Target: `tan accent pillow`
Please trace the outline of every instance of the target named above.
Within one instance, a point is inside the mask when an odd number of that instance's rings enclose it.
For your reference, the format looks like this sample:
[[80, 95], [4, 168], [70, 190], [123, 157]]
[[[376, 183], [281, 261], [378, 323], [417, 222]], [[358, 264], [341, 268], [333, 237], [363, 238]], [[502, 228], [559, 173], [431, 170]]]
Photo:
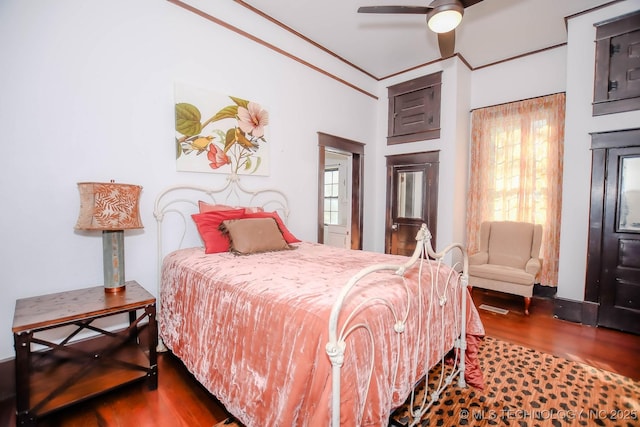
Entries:
[[244, 254], [248, 254], [271, 251], [287, 250], [291, 248], [285, 240], [276, 222], [273, 218], [247, 218], [243, 219], [224, 220], [219, 228], [223, 233], [227, 233], [230, 239], [230, 250], [235, 253]]

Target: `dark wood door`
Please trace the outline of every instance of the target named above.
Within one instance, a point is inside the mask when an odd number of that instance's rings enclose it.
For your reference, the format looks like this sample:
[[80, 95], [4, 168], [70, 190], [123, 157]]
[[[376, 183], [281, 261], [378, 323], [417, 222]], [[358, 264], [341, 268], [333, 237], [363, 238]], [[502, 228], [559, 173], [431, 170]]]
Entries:
[[628, 147], [607, 150], [605, 186], [605, 203], [602, 233], [602, 261], [600, 291], [600, 306], [598, 316], [598, 324], [604, 326], [640, 334], [640, 147]]
[[415, 237], [422, 224], [426, 223], [432, 235], [432, 244], [435, 248], [437, 221], [438, 158], [439, 153], [436, 151], [419, 153], [387, 156], [387, 205], [385, 251], [389, 253], [410, 256], [415, 249], [416, 243]]

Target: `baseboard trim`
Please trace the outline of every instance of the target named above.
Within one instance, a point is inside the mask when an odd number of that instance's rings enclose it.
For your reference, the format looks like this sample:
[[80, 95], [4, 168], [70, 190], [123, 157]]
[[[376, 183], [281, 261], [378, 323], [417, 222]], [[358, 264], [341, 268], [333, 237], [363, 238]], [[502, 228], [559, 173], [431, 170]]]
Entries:
[[0, 378], [4, 379], [0, 383], [0, 401], [8, 400], [15, 396], [15, 358], [11, 358], [0, 361]]
[[598, 316], [599, 304], [594, 302], [586, 301], [576, 301], [556, 297], [554, 301], [554, 317], [560, 319], [583, 324], [589, 326], [597, 326], [597, 320]]
[[582, 302], [582, 324], [590, 326], [597, 326], [599, 303], [587, 301]]
[[582, 302], [560, 298], [556, 297], [554, 301], [554, 317], [565, 320], [577, 323], [582, 323]]

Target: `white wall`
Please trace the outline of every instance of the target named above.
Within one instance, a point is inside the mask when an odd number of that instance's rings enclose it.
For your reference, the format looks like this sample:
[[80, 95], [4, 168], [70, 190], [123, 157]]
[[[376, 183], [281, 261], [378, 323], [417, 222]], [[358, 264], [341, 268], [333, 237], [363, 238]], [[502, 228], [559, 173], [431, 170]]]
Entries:
[[[375, 99], [166, 1], [146, 0], [116, 0], [93, 2], [78, 0], [35, 1], [5, 0], [0, 3], [0, 126], [3, 130], [3, 165], [0, 169], [1, 223], [0, 280], [3, 295], [0, 304], [0, 359], [13, 357], [12, 321], [15, 299], [96, 285], [102, 282], [101, 237], [74, 232], [79, 206], [78, 181], [111, 180], [142, 185], [141, 211], [144, 230], [125, 233], [126, 278], [136, 280], [155, 294], [155, 220], [152, 215], [154, 196], [164, 187], [178, 183], [223, 184], [224, 175], [187, 173], [175, 171], [173, 85], [177, 81], [257, 101], [269, 108], [271, 168], [270, 177], [245, 177], [242, 182], [249, 187], [278, 187], [289, 196], [291, 204], [290, 229], [301, 239], [316, 241], [317, 131], [321, 131], [366, 143], [375, 140], [372, 124], [378, 106]], [[276, 38], [280, 44], [296, 51], [299, 40], [277, 31], [262, 34], [265, 21], [232, 2], [206, 2], [215, 16], [238, 25], [264, 39]], [[321, 52], [306, 46], [304, 59], [368, 91], [374, 92], [378, 83]], [[374, 176], [373, 168], [365, 168], [365, 181]], [[374, 157], [365, 147], [365, 158]]]
[[596, 11], [590, 14], [576, 16], [568, 21], [567, 84], [565, 140], [565, 156], [563, 176], [563, 200], [560, 249], [559, 280], [557, 297], [578, 301], [584, 301], [587, 249], [590, 188], [591, 158], [590, 146], [592, 141], [589, 133], [617, 130], [640, 127], [640, 111], [636, 111], [593, 117], [592, 111], [595, 53], [595, 23], [640, 9], [640, 0], [628, 0]]
[[[14, 357], [11, 328], [15, 299], [102, 283], [101, 237], [82, 235], [73, 231], [79, 207], [78, 180], [113, 180], [143, 185], [141, 212], [145, 230], [126, 233], [126, 274], [155, 294], [155, 221], [151, 214], [154, 197], [163, 187], [178, 183], [221, 184], [222, 175], [175, 172], [173, 83], [177, 81], [262, 102], [270, 111], [271, 176], [242, 178], [247, 187], [278, 187], [290, 197], [292, 214], [288, 226], [300, 239], [316, 241], [317, 131], [324, 132], [366, 143], [364, 173], [364, 248], [381, 251], [384, 247], [385, 155], [434, 150], [441, 150], [438, 232], [439, 245], [463, 240], [468, 156], [469, 111], [474, 108], [567, 90], [566, 150], [559, 297], [583, 300], [590, 168], [589, 132], [634, 127], [640, 123], [639, 111], [591, 118], [594, 22], [640, 8], [640, 0], [629, 0], [569, 21], [569, 45], [472, 72], [455, 58], [377, 82], [266, 22], [235, 3], [191, 0], [194, 5], [345, 80], [379, 97], [375, 99], [166, 1], [155, 0], [88, 2], [80, 0], [32, 1], [0, 0], [0, 125], [3, 130], [4, 161], [0, 173], [1, 216], [0, 283], [4, 294], [0, 305], [0, 359]], [[387, 86], [443, 70], [442, 133], [440, 139], [387, 146]]]
[[567, 50], [566, 45], [552, 49], [473, 71], [471, 79], [471, 109], [475, 109], [565, 91], [566, 85], [566, 58]]
[[[467, 183], [469, 122], [468, 117], [470, 93], [470, 71], [458, 58], [454, 57], [447, 60], [439, 62], [381, 81], [378, 93], [380, 100], [377, 113], [376, 142], [378, 155], [375, 161], [375, 167], [378, 172], [373, 183], [376, 193], [382, 195], [376, 199], [375, 204], [368, 213], [375, 225], [371, 231], [373, 235], [373, 248], [378, 251], [384, 251], [385, 214], [386, 210], [386, 160], [385, 156], [426, 151], [439, 151], [439, 176], [437, 234], [436, 250], [452, 242], [462, 242], [464, 238], [464, 215], [466, 208], [465, 196]], [[388, 87], [418, 77], [434, 73], [442, 71], [441, 102], [441, 136], [436, 139], [391, 145], [387, 145], [388, 107]]]
[[592, 112], [595, 54], [595, 23], [640, 9], [640, 0], [628, 0], [590, 13], [576, 16], [568, 20], [568, 44], [564, 46], [472, 72], [472, 84], [471, 107], [476, 108], [566, 91], [565, 153], [563, 177], [563, 194], [558, 283], [557, 297], [578, 301], [584, 301], [587, 247], [591, 165], [590, 138], [589, 133], [630, 128], [640, 126], [640, 111], [593, 117]]

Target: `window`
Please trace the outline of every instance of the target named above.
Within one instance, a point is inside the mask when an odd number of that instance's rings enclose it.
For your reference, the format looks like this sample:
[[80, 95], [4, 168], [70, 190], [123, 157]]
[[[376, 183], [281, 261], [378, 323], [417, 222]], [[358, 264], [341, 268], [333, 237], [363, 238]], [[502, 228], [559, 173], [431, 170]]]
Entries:
[[[528, 123], [515, 120], [506, 127], [497, 127], [493, 129], [491, 139], [495, 143], [492, 162], [495, 166], [493, 181], [494, 185], [488, 184], [493, 198], [490, 213], [494, 220], [506, 220], [517, 221], [521, 216], [522, 205], [520, 201], [526, 196], [523, 192], [530, 191], [529, 195], [536, 205], [536, 209], [529, 216], [533, 223], [545, 224], [547, 219], [547, 205], [546, 198], [549, 182], [548, 166], [549, 162], [549, 150], [547, 137], [549, 124], [546, 118]], [[525, 125], [528, 128], [532, 143], [528, 144], [522, 144], [522, 129]], [[527, 175], [531, 176], [533, 180], [530, 184], [526, 184]], [[522, 188], [526, 185], [530, 189]]]
[[330, 169], [325, 169], [324, 186], [324, 224], [339, 225], [339, 168], [332, 168]]
[[557, 94], [538, 98], [474, 110], [472, 114], [472, 128], [471, 169], [467, 226], [468, 246], [471, 254], [477, 250], [479, 243], [477, 239], [481, 223], [485, 221], [520, 221], [541, 224], [543, 228], [541, 256], [544, 260], [543, 269], [539, 278], [541, 284], [557, 285], [557, 262], [559, 250], [559, 237], [561, 197], [565, 94]]

